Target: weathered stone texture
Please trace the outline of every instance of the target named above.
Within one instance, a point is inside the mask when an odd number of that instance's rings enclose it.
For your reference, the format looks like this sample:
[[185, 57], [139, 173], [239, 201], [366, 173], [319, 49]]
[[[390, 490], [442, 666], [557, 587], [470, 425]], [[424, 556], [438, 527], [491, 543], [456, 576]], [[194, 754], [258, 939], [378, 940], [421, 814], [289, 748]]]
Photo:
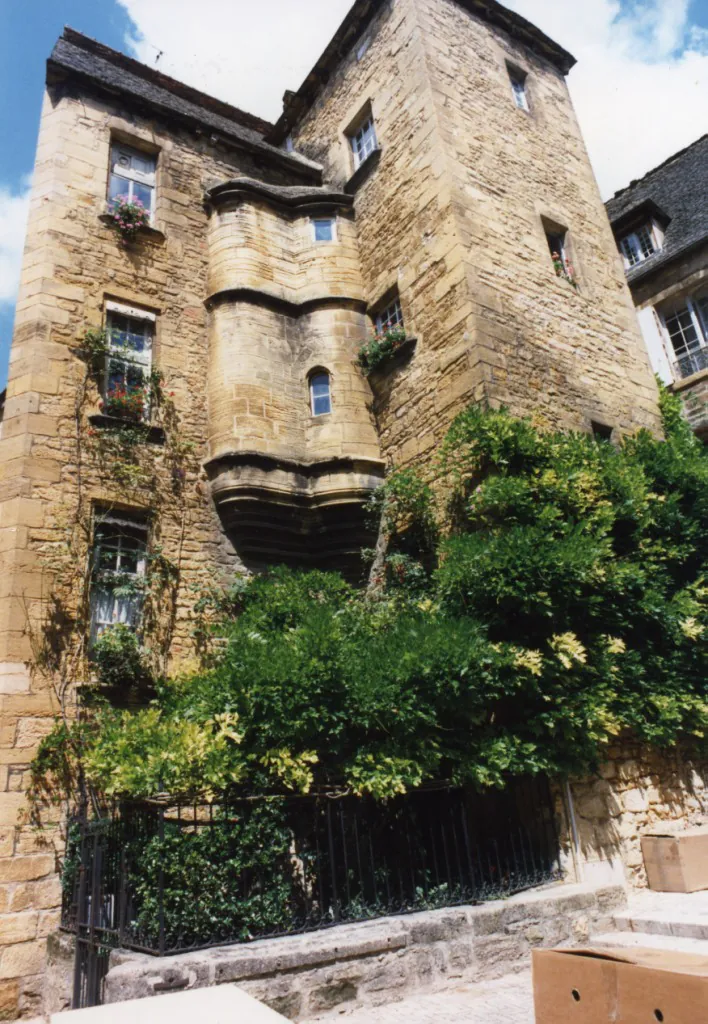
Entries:
[[679, 831], [691, 825], [708, 822], [708, 761], [693, 759], [680, 750], [660, 752], [632, 742], [610, 749], [598, 775], [575, 781], [571, 787], [577, 826], [581, 878], [597, 877], [599, 872], [607, 877], [624, 878], [633, 886], [646, 887], [646, 878], [640, 844], [641, 835], [656, 827]]
[[[59, 898], [55, 856], [31, 849], [31, 834], [16, 825], [23, 807], [26, 772], [40, 738], [48, 731], [60, 705], [51, 680], [27, 671], [35, 652], [27, 623], [41, 624], [52, 579], [46, 560], [61, 547], [76, 504], [79, 472], [88, 498], [125, 501], [121, 494], [102, 491], [84, 464], [79, 471], [75, 405], [85, 368], [72, 349], [88, 327], [102, 325], [106, 297], [147, 307], [157, 314], [154, 362], [164, 374], [180, 419], [180, 440], [192, 443], [201, 459], [208, 438], [205, 369], [207, 362], [207, 216], [202, 197], [209, 182], [242, 174], [298, 182], [298, 169], [267, 171], [242, 150], [231, 149], [155, 117], [137, 113], [86, 88], [81, 96], [59, 84], [49, 87], [42, 113], [0, 451], [0, 767], [0, 826], [4, 829], [0, 852], [0, 912], [10, 914], [0, 932], [0, 978], [11, 980], [23, 1014], [35, 1013], [36, 976], [42, 968], [48, 917], [37, 919], [37, 910], [56, 908]], [[188, 472], [184, 507], [161, 521], [159, 543], [181, 571], [171, 655], [177, 661], [191, 651], [191, 587], [232, 573], [239, 561], [221, 529], [211, 498], [197, 470]], [[103, 219], [111, 138], [116, 134], [159, 149], [155, 226], [133, 247], [125, 247]], [[150, 508], [148, 492], [136, 501]]]
[[[473, 399], [506, 404], [516, 413], [535, 414], [548, 425], [587, 430], [594, 419], [626, 432], [643, 425], [657, 430], [656, 391], [620, 264], [564, 80], [554, 68], [450, 0], [398, 0], [385, 6], [367, 33], [372, 42], [360, 63], [352, 51], [321, 91], [293, 133], [299, 149], [324, 163], [327, 176], [342, 182], [352, 173], [345, 131], [370, 100], [382, 153], [380, 162], [358, 188], [355, 201], [365, 295], [373, 304], [395, 284], [399, 288], [408, 330], [420, 339], [411, 365], [399, 368], [376, 406], [385, 453], [400, 462], [427, 456], [458, 410]], [[541, 217], [568, 228], [580, 283], [578, 290], [554, 275]], [[505, 60], [527, 69], [532, 108], [530, 115], [514, 107]]]
[[257, 941], [252, 944], [217, 948], [165, 958], [153, 958], [121, 951], [111, 954], [111, 964], [106, 980], [106, 1002], [118, 1002], [162, 992], [233, 982], [293, 1021], [330, 1011], [345, 1011], [361, 1006], [374, 1006], [408, 997], [412, 991], [427, 991], [441, 988], [452, 979], [486, 980], [527, 966], [530, 950], [536, 946], [570, 945], [587, 935], [589, 928], [608, 928], [611, 911], [624, 906], [627, 899], [621, 886], [595, 887], [570, 885], [527, 893], [481, 906], [431, 911], [355, 925], [346, 925], [307, 935]]

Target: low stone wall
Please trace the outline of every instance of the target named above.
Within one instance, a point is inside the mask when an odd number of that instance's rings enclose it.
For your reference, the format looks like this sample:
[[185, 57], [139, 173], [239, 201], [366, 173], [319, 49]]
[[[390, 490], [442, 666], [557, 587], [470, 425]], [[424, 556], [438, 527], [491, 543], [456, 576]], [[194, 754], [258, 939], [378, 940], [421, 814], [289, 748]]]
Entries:
[[[573, 782], [571, 788], [578, 844], [576, 851], [579, 879], [595, 884], [627, 881], [636, 887], [646, 887], [646, 878], [640, 844], [641, 835], [657, 827], [678, 831], [708, 821], [708, 759], [691, 759], [679, 750], [661, 751], [629, 742], [609, 748], [607, 757], [598, 774]], [[572, 828], [564, 829], [560, 835], [571, 838]], [[568, 810], [560, 792], [558, 803]]]
[[413, 993], [443, 987], [450, 979], [483, 980], [527, 967], [532, 947], [585, 943], [592, 932], [611, 929], [611, 913], [626, 905], [626, 894], [622, 886], [596, 887], [575, 884], [553, 886], [478, 906], [431, 911], [332, 928], [324, 931], [158, 958], [115, 950], [106, 979], [105, 1002], [116, 1002], [168, 992], [232, 982], [292, 1020], [398, 1000]]

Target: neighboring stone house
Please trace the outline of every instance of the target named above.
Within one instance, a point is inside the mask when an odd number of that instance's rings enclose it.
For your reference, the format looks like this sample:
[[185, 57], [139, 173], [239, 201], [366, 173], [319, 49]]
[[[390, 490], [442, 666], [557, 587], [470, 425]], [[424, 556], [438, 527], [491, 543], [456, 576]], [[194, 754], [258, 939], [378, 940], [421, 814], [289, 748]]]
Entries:
[[607, 210], [626, 269], [628, 282], [637, 308], [641, 326], [656, 372], [683, 400], [686, 415], [698, 436], [708, 440], [708, 200], [708, 134], [704, 136], [616, 194], [607, 204]]
[[[49, 58], [0, 449], [0, 944], [0, 1018], [37, 1012], [46, 936], [57, 924], [58, 885], [52, 837], [18, 825], [32, 755], [59, 713], [73, 714], [77, 687], [87, 675], [86, 647], [110, 622], [138, 623], [155, 577], [150, 634], [167, 670], [191, 656], [195, 647], [193, 604], [199, 589], [270, 561], [355, 570], [358, 549], [370, 538], [361, 506], [392, 464], [426, 463], [456, 413], [471, 401], [505, 405], [546, 425], [619, 436], [642, 427], [659, 430], [657, 393], [621, 265], [564, 79], [574, 59], [529, 23], [492, 0], [359, 0], [275, 126], [196, 91], [67, 28]], [[394, 360], [367, 379], [357, 365], [357, 352], [372, 331], [396, 327], [411, 339]], [[115, 231], [109, 204], [118, 194], [142, 199], [151, 223], [125, 244]], [[144, 391], [138, 413], [125, 396]], [[126, 577], [135, 584], [135, 596], [124, 596]]]

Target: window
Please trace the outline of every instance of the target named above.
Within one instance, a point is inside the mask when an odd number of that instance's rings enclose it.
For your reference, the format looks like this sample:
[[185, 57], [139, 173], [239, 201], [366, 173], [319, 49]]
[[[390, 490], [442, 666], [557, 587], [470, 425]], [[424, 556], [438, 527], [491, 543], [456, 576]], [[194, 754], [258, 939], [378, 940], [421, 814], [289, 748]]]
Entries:
[[594, 439], [598, 441], [611, 441], [613, 432], [613, 427], [607, 424], [597, 421], [591, 421], [591, 428]]
[[358, 62], [362, 60], [369, 48], [370, 44], [370, 38], [366, 37], [360, 44], [357, 48], [356, 53], [356, 58]]
[[116, 142], [111, 149], [111, 161], [108, 196], [109, 202], [126, 195], [130, 201], [139, 200], [152, 218], [154, 212], [156, 156], [132, 149]]
[[334, 218], [313, 218], [312, 221], [315, 242], [329, 242], [336, 241], [336, 222]]
[[662, 310], [660, 316], [675, 359], [674, 368], [681, 379], [708, 367], [708, 294], [698, 297], [685, 298], [681, 303]]
[[378, 312], [374, 317], [377, 333], [383, 333], [389, 330], [399, 329], [404, 330], [404, 323], [400, 299], [397, 295], [392, 301]]
[[633, 232], [620, 239], [620, 249], [623, 255], [626, 268], [629, 269], [633, 267], [647, 259], [661, 248], [661, 243], [657, 228], [653, 221], [642, 225]]
[[575, 286], [577, 285], [574, 268], [569, 258], [567, 239], [567, 232], [563, 229], [546, 230], [546, 238], [556, 275], [568, 281]]
[[311, 375], [309, 380], [311, 411], [313, 416], [317, 416], [330, 413], [331, 411], [331, 398], [330, 377], [328, 373], [324, 371], [317, 371]]
[[107, 627], [121, 623], [135, 629], [139, 625], [146, 571], [147, 537], [147, 521], [139, 516], [114, 512], [100, 512], [95, 515], [92, 558], [91, 593], [91, 642], [95, 641]]
[[108, 351], [104, 384], [104, 409], [107, 414], [135, 420], [146, 420], [149, 415], [149, 389], [152, 359], [152, 346], [155, 318], [154, 314], [132, 307], [109, 301], [107, 305], [106, 331]]
[[520, 70], [512, 67], [508, 67], [509, 74], [514, 101], [517, 108], [529, 112], [529, 106], [526, 83], [526, 74]]
[[350, 134], [350, 143], [353, 154], [355, 168], [357, 168], [365, 161], [367, 157], [377, 149], [378, 145], [373, 118], [370, 112], [357, 126]]

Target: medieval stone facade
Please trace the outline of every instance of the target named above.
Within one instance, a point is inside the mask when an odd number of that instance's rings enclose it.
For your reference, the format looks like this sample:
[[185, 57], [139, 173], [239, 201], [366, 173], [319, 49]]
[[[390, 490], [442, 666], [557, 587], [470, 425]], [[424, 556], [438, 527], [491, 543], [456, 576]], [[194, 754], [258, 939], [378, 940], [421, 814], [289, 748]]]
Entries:
[[[354, 570], [358, 550], [368, 535], [362, 504], [392, 464], [425, 463], [457, 412], [471, 401], [504, 404], [549, 426], [620, 435], [643, 427], [659, 430], [656, 390], [624, 275], [566, 87], [572, 57], [524, 20], [490, 0], [359, 0], [275, 126], [203, 95], [67, 29], [49, 59], [0, 451], [0, 1019], [37, 1012], [47, 933], [57, 925], [59, 892], [52, 836], [21, 824], [29, 762], [58, 714], [73, 714], [77, 687], [87, 675], [86, 647], [108, 621], [135, 622], [136, 604], [117, 598], [91, 569], [96, 563], [136, 578], [168, 566], [149, 607], [164, 669], [191, 657], [194, 649], [193, 597], [199, 589], [273, 560]], [[357, 365], [357, 352], [375, 327], [403, 330], [410, 340], [396, 359], [367, 379]], [[150, 220], [133, 241], [119, 238], [110, 201], [121, 194], [142, 198]], [[152, 387], [139, 411], [140, 437], [124, 429], [126, 391]]]
[[705, 198], [708, 181], [708, 134], [614, 195], [606, 206], [626, 269], [628, 282], [636, 305], [642, 330], [656, 371], [683, 400], [686, 417], [698, 436], [708, 439], [708, 205]]

